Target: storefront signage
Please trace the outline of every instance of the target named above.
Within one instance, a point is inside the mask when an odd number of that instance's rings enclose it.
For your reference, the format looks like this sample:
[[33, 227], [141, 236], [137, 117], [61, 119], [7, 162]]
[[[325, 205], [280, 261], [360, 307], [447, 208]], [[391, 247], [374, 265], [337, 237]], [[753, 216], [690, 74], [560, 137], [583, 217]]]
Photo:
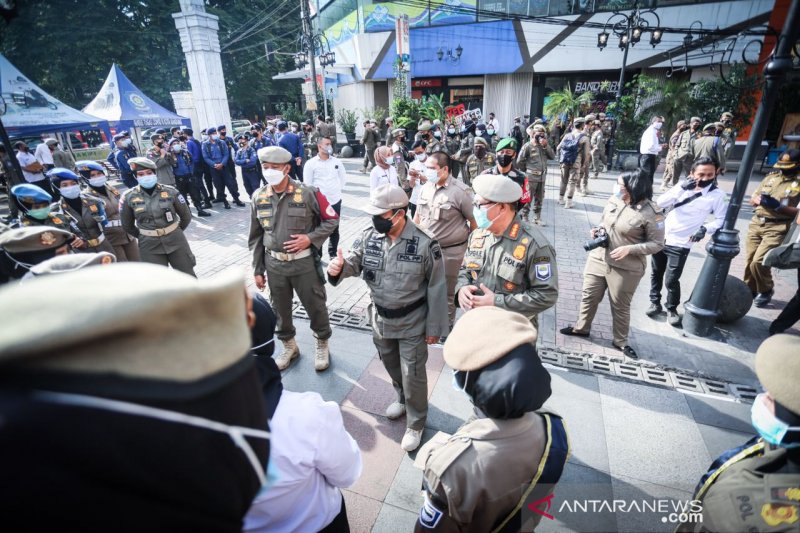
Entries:
[[429, 79], [425, 80], [412, 80], [412, 87], [416, 88], [420, 88], [441, 87], [442, 85], [442, 79]]
[[616, 93], [619, 84], [618, 81], [602, 80], [603, 81], [576, 81], [574, 93], [577, 94], [581, 94], [587, 92], [591, 92], [595, 94], [602, 93]]

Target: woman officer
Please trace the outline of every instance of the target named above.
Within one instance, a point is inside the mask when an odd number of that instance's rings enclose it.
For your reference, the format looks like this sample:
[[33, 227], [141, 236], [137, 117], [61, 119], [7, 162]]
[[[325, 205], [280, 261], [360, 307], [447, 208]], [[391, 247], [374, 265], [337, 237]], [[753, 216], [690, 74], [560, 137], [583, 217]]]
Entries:
[[126, 232], [122, 227], [119, 212], [119, 202], [121, 195], [118, 189], [109, 183], [104, 167], [95, 161], [88, 160], [76, 161], [76, 167], [82, 177], [89, 186], [88, 192], [103, 201], [106, 216], [108, 221], [103, 231], [113, 248], [113, 252], [118, 262], [131, 261], [140, 261], [139, 249], [137, 240]]
[[112, 245], [106, 239], [103, 229], [107, 221], [104, 204], [102, 200], [81, 190], [80, 183], [80, 177], [71, 170], [61, 167], [55, 167], [46, 174], [53, 186], [61, 195], [59, 206], [61, 214], [76, 225], [85, 241], [86, 246], [79, 249], [80, 252], [114, 252]]
[[[639, 358], [628, 342], [631, 300], [646, 269], [646, 256], [660, 251], [664, 244], [664, 215], [652, 200], [652, 184], [640, 170], [618, 176], [617, 190], [604, 209], [601, 226], [591, 229], [593, 244], [586, 243], [587, 250], [592, 249], [585, 265], [581, 304], [578, 319], [574, 326], [565, 327], [559, 331], [565, 335], [589, 337], [592, 321], [604, 294], [608, 290], [612, 314], [613, 328], [613, 345], [630, 358]], [[602, 238], [604, 232], [608, 239]]]

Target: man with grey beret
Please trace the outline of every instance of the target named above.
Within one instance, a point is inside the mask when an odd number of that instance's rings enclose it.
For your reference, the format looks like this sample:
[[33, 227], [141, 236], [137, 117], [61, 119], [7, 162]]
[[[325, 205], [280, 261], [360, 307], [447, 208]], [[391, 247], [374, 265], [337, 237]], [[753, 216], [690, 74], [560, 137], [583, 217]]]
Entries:
[[474, 217], [479, 227], [471, 233], [455, 290], [458, 305], [465, 311], [480, 307], [494, 306], [525, 315], [536, 327], [538, 314], [555, 305], [558, 295], [557, 266], [555, 252], [540, 229], [521, 219], [516, 209], [523, 190], [518, 184], [501, 174], [481, 174], [473, 183], [475, 194]]
[[[569, 445], [565, 424], [558, 415], [540, 410], [551, 394], [550, 375], [540, 361], [535, 346], [537, 331], [526, 317], [495, 307], [483, 307], [465, 314], [459, 321], [444, 345], [444, 360], [453, 370], [453, 387], [466, 395], [474, 407], [474, 416], [447, 439], [433, 438], [418, 451], [416, 463], [424, 466], [423, 483], [424, 500], [415, 531], [533, 531], [542, 514], [521, 512], [529, 502], [542, 502], [553, 490], [560, 477], [569, 455]], [[533, 523], [522, 523], [529, 516]]]
[[308, 313], [316, 341], [314, 370], [322, 371], [330, 367], [328, 341], [332, 334], [326, 303], [326, 295], [321, 264], [322, 246], [339, 224], [339, 216], [322, 193], [315, 187], [290, 178], [292, 154], [280, 146], [269, 146], [258, 150], [262, 174], [267, 184], [253, 193], [249, 239], [255, 284], [260, 289], [269, 286], [272, 303], [277, 316], [277, 337], [283, 342], [284, 350], [276, 359], [279, 370], [285, 370], [300, 354], [295, 338], [296, 331], [292, 319], [293, 296], [295, 292]]

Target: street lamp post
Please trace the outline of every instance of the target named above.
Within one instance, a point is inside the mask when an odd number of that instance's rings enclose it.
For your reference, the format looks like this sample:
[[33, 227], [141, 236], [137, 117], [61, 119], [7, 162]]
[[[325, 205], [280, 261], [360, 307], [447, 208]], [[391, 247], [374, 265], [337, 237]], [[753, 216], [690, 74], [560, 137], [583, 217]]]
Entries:
[[689, 301], [685, 305], [686, 312], [683, 319], [683, 328], [686, 332], [703, 337], [710, 335], [716, 321], [723, 290], [730, 267], [731, 260], [739, 253], [739, 235], [735, 225], [756, 158], [757, 152], [765, 135], [769, 120], [777, 99], [779, 90], [787, 74], [793, 67], [792, 49], [800, 36], [800, 0], [792, 0], [781, 34], [777, 42], [775, 50], [763, 70], [765, 81], [761, 99], [739, 169], [722, 229], [715, 233], [706, 247], [708, 253], [699, 277]]
[[[606, 30], [610, 27], [613, 34], [619, 37], [619, 47], [623, 52], [623, 57], [619, 80], [616, 93], [615, 100], [619, 105], [623, 92], [629, 47], [635, 46], [646, 32], [651, 32], [650, 43], [654, 48], [661, 42], [663, 31], [660, 26], [660, 18], [654, 10], [650, 9], [641, 11], [637, 0], [634, 4], [633, 11], [629, 14], [614, 12], [607, 21], [602, 32], [598, 34], [597, 46], [601, 51], [607, 46], [610, 35]], [[609, 141], [609, 152], [612, 162], [614, 154], [616, 131], [618, 124], [618, 119], [614, 122]], [[648, 15], [655, 18], [655, 25], [647, 20]]]
[[322, 90], [324, 113], [326, 117], [328, 113], [327, 97], [325, 93], [325, 67], [334, 65], [336, 60], [335, 53], [331, 51], [326, 37], [320, 33], [313, 33], [309, 22], [303, 25], [304, 31], [300, 38], [299, 51], [294, 56], [295, 65], [298, 69], [302, 68], [308, 63], [310, 66], [314, 99], [316, 103], [317, 88], [315, 64], [315, 57], [319, 57], [320, 64], [322, 68]]

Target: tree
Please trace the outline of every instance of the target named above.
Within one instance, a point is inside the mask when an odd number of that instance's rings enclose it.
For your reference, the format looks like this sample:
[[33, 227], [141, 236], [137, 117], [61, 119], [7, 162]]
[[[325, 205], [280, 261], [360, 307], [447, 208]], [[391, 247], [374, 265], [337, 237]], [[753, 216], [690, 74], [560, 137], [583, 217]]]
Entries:
[[696, 84], [692, 93], [692, 114], [701, 117], [705, 123], [718, 121], [722, 112], [729, 111], [734, 114], [734, 126], [740, 131], [745, 125], [749, 124], [757, 105], [755, 97], [755, 90], [759, 77], [755, 75], [748, 75], [745, 65], [733, 65], [725, 76], [729, 83], [720, 78], [701, 80]]
[[692, 105], [692, 88], [688, 80], [668, 79], [666, 82], [640, 74], [638, 78], [639, 91], [642, 95], [645, 118], [648, 122], [651, 116], [659, 115], [665, 118], [664, 131], [673, 131], [676, 127], [679, 120], [691, 118], [687, 115]]
[[592, 103], [595, 98], [594, 94], [587, 91], [577, 97], [568, 83], [564, 89], [551, 92], [548, 96], [548, 100], [543, 109], [544, 114], [548, 117], [555, 117], [564, 114], [568, 115], [568, 120], [582, 114], [582, 109], [587, 107]]

